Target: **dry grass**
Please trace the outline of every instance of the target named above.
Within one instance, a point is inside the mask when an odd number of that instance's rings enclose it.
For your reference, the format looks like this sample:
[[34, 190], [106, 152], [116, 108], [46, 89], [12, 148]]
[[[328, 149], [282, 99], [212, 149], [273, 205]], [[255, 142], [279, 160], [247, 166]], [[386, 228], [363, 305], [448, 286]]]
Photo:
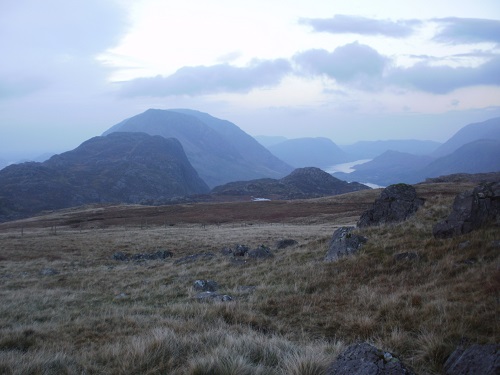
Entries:
[[[493, 240], [500, 241], [498, 227], [490, 227], [456, 239], [438, 240], [431, 236], [431, 225], [448, 213], [453, 195], [469, 186], [440, 184], [417, 186], [419, 193], [427, 198], [425, 206], [407, 223], [362, 230], [369, 240], [360, 255], [334, 263], [323, 263], [328, 241], [336, 226], [354, 223], [361, 212], [378, 196], [378, 192], [365, 192], [309, 201], [279, 203], [278, 215], [269, 220], [273, 208], [233, 202], [232, 220], [221, 220], [219, 225], [209, 224], [206, 205], [189, 206], [189, 222], [183, 208], [169, 217], [173, 227], [151, 217], [143, 207], [124, 207], [100, 210], [102, 217], [100, 229], [81, 228], [68, 223], [69, 218], [82, 222], [98, 208], [85, 211], [69, 210], [30, 220], [0, 225], [0, 373], [13, 374], [157, 374], [321, 374], [346, 344], [364, 340], [395, 353], [421, 374], [440, 373], [443, 362], [462, 338], [481, 343], [499, 342], [500, 261]], [[268, 260], [237, 262], [220, 254], [220, 249], [240, 243], [255, 247], [261, 244], [270, 246], [275, 256]], [[212, 279], [218, 282], [221, 292], [232, 295], [235, 301], [223, 303], [201, 303], [194, 300], [193, 282], [197, 279]], [[128, 253], [151, 252], [161, 249], [174, 252], [173, 259], [137, 262], [112, 261], [111, 255], [119, 250]], [[183, 263], [174, 262], [185, 255], [213, 252], [213, 258]], [[275, 250], [276, 240], [293, 237], [299, 245], [281, 250]], [[402, 252], [417, 252], [417, 260], [396, 261], [393, 256]], [[209, 217], [230, 209], [228, 204], [222, 208], [212, 204]], [[56, 221], [58, 225], [56, 235], [49, 229]], [[289, 205], [291, 217], [286, 217], [285, 203]], [[133, 216], [137, 209], [142, 212], [139, 218]], [[149, 227], [139, 226], [147, 218]]]

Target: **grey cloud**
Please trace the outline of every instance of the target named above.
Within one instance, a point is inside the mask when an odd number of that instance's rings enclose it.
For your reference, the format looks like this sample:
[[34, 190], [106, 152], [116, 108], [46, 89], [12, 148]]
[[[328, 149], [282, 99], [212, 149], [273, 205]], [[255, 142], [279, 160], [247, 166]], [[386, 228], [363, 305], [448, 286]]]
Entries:
[[382, 35], [397, 38], [407, 37], [413, 33], [415, 27], [422, 23], [417, 20], [402, 20], [396, 21], [384, 20], [380, 20], [350, 15], [336, 15], [331, 18], [306, 18], [299, 20], [300, 23], [312, 26], [313, 30], [317, 32], [326, 32], [336, 34], [350, 33], [364, 35]]
[[408, 68], [393, 68], [389, 73], [387, 77], [387, 82], [398, 86], [411, 88], [426, 92], [437, 94], [445, 94], [460, 88], [465, 87], [481, 85], [500, 85], [500, 55], [476, 67], [461, 67], [439, 66], [431, 66], [424, 63], [420, 63]]
[[390, 59], [380, 54], [371, 47], [356, 42], [336, 48], [332, 53], [322, 49], [316, 49], [303, 52], [295, 56], [294, 60], [303, 72], [312, 75], [325, 75], [341, 83], [365, 82], [369, 78], [374, 79], [382, 77], [385, 68], [389, 65]]
[[159, 76], [148, 78], [139, 78], [122, 83], [121, 92], [122, 96], [130, 97], [137, 96], [148, 96], [159, 97], [181, 95], [200, 95], [224, 92], [238, 92], [245, 93], [255, 88], [278, 85], [282, 78], [291, 71], [291, 65], [285, 58], [276, 60], [256, 60], [246, 67], [237, 67], [226, 64], [221, 64], [209, 66], [183, 67], [170, 76]]
[[2, 53], [2, 63], [0, 67], [0, 98], [5, 99], [27, 95], [48, 87], [65, 86], [77, 83], [87, 87], [91, 82], [98, 85], [109, 71], [94, 60], [95, 56], [116, 44], [127, 29], [128, 24], [127, 16], [117, 2], [106, 0], [88, 0], [75, 2], [64, 0], [25, 0], [0, 2], [0, 35], [9, 36], [0, 39], [0, 49]]
[[443, 18], [432, 20], [442, 25], [442, 28], [434, 38], [434, 40], [442, 43], [459, 44], [471, 44], [483, 42], [489, 42], [500, 43], [500, 21], [498, 20], [470, 18], [462, 18], [451, 17], [447, 18]]

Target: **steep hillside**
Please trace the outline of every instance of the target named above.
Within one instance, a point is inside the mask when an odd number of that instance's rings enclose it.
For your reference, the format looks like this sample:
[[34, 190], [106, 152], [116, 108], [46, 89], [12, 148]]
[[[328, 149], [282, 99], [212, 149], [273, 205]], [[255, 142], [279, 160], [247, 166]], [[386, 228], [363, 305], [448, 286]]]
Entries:
[[259, 136], [254, 136], [254, 140], [255, 139], [261, 144], [265, 147], [268, 147], [285, 141], [289, 138], [287, 138], [283, 136], [273, 136], [257, 135]]
[[247, 180], [265, 177], [279, 178], [290, 172], [292, 168], [274, 156], [250, 136], [233, 124], [227, 121], [217, 119], [207, 114], [190, 110], [164, 110], [150, 109], [143, 113], [125, 120], [106, 131], [104, 135], [117, 131], [128, 132], [143, 132], [153, 135], [160, 135], [166, 138], [175, 138], [180, 141], [191, 163], [205, 182], [211, 187], [237, 180]]
[[395, 151], [413, 154], [416, 155], [424, 155], [431, 154], [442, 144], [434, 141], [410, 140], [385, 140], [383, 141], [360, 141], [353, 144], [340, 146], [342, 150], [349, 154], [352, 160], [371, 159], [380, 155], [387, 151]]
[[121, 202], [126, 203], [137, 203], [143, 200], [168, 199], [173, 197], [208, 192], [208, 186], [203, 182], [189, 162], [180, 143], [176, 140], [139, 133], [114, 133], [104, 137], [95, 137], [85, 142], [74, 150], [54, 156], [44, 163], [31, 162], [9, 166], [0, 171], [0, 221], [32, 215], [43, 210], [50, 210], [92, 203]]
[[289, 164], [297, 168], [306, 167], [327, 167], [336, 164], [345, 162], [349, 160], [348, 156], [330, 139], [318, 137], [319, 138], [304, 138], [290, 139], [285, 141], [268, 147], [271, 152], [279, 158]]
[[318, 168], [312, 167], [297, 169], [287, 176], [279, 180], [271, 179], [263, 179], [248, 181], [233, 182], [217, 187], [212, 190], [211, 194], [215, 196], [241, 196], [274, 199], [302, 199], [336, 195], [361, 190], [370, 189], [369, 187], [355, 182], [349, 183], [336, 178]]
[[394, 151], [387, 151], [382, 154], [371, 161], [354, 167], [355, 171], [351, 173], [334, 173], [336, 177], [350, 181], [359, 181], [372, 183], [383, 186], [401, 182], [414, 183], [421, 181], [421, 175], [416, 176], [415, 171], [420, 170], [432, 162], [433, 158], [429, 156], [417, 155]]
[[446, 142], [435, 151], [432, 155], [436, 157], [444, 156], [452, 153], [465, 144], [482, 139], [493, 139], [500, 140], [500, 116], [483, 122], [470, 124], [464, 127], [460, 130]]
[[492, 139], [482, 139], [463, 145], [450, 154], [440, 158], [434, 161], [417, 173], [421, 180], [428, 177], [435, 177], [458, 173], [477, 173], [496, 172], [500, 171], [500, 140]]

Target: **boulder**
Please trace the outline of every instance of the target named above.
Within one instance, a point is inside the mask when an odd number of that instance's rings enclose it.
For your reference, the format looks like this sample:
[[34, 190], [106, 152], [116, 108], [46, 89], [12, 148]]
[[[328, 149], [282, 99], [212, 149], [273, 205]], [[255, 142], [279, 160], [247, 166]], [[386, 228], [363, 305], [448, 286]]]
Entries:
[[248, 253], [249, 249], [247, 246], [238, 244], [239, 245], [236, 245], [234, 252], [233, 250], [233, 255], [236, 256], [244, 256]]
[[350, 255], [355, 253], [361, 248], [363, 244], [367, 242], [367, 238], [353, 233], [354, 227], [341, 227], [334, 232], [331, 241], [330, 240], [328, 251], [325, 257], [325, 261], [334, 261], [341, 257]]
[[291, 239], [284, 239], [277, 241], [276, 246], [277, 249], [283, 249], [292, 246], [296, 245], [299, 243], [295, 240]]
[[196, 280], [193, 284], [193, 289], [199, 291], [207, 291], [214, 292], [218, 289], [218, 285], [215, 281], [211, 280]]
[[425, 201], [417, 196], [415, 188], [410, 185], [401, 183], [388, 186], [383, 190], [380, 196], [374, 203], [371, 209], [364, 212], [361, 216], [357, 224], [358, 227], [365, 227], [382, 224], [391, 223], [395, 223], [403, 221], [413, 215]]
[[327, 369], [326, 375], [414, 375], [414, 373], [409, 369], [398, 359], [388, 352], [385, 352], [367, 343], [355, 344], [350, 346], [341, 354], [337, 358]]
[[447, 219], [436, 224], [433, 228], [433, 233], [436, 238], [450, 238], [459, 235], [465, 234], [477, 229], [488, 222], [498, 221], [500, 217], [500, 182], [482, 184], [471, 190], [457, 195], [453, 204], [452, 211]]
[[273, 255], [268, 247], [267, 247], [263, 245], [259, 245], [256, 249], [250, 250], [247, 254], [249, 258], [268, 258], [273, 257]]
[[500, 344], [491, 344], [489, 345], [473, 345], [467, 348], [460, 346], [449, 356], [444, 365], [444, 371], [445, 375], [466, 375], [470, 374], [493, 375], [500, 374]]
[[202, 302], [218, 301], [223, 302], [228, 302], [233, 300], [234, 299], [230, 296], [225, 294], [220, 294], [215, 292], [209, 291], [205, 291], [197, 294], [194, 298], [199, 301]]

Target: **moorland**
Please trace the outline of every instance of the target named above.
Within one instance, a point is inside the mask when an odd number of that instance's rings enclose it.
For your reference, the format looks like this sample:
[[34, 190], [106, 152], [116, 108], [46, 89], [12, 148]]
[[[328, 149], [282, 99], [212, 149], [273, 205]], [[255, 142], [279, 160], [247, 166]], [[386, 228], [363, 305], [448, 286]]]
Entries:
[[[432, 236], [432, 226], [449, 214], [454, 196], [475, 186], [466, 182], [415, 184], [418, 195], [426, 200], [415, 216], [402, 223], [356, 230], [369, 239], [358, 255], [328, 263], [323, 260], [333, 231], [340, 226], [353, 225], [380, 194], [380, 190], [366, 190], [309, 200], [180, 204], [168, 206], [112, 205], [92, 205], [42, 213], [38, 216], [0, 224], [0, 374], [321, 374], [348, 344], [366, 341], [395, 354], [418, 374], [439, 374], [446, 359], [460, 342], [490, 343], [499, 342], [499, 310], [500, 270], [497, 226], [489, 226], [465, 235], [449, 239], [437, 239]], [[230, 301], [200, 302], [193, 287], [195, 280], [214, 280], [219, 291], [232, 297]], [[264, 244], [274, 256], [262, 259], [225, 255], [223, 249], [234, 248], [238, 243], [253, 248]], [[172, 256], [165, 259], [120, 261], [112, 256], [118, 252], [132, 254], [170, 251]], [[297, 244], [283, 249], [276, 248], [277, 241], [292, 238]], [[419, 257], [399, 261], [395, 254], [414, 251]]]

